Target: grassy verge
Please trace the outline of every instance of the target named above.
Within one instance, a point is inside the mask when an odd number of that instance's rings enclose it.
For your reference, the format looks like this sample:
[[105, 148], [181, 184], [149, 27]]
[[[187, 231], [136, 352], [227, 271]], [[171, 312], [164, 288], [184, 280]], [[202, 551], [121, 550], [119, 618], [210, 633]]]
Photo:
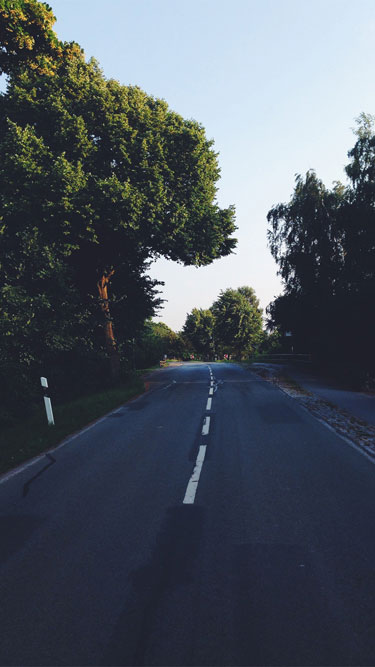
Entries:
[[137, 374], [142, 376], [146, 374], [155, 370], [159, 370], [161, 368], [167, 368], [171, 363], [175, 363], [177, 362], [181, 363], [181, 360], [177, 359], [168, 359], [164, 361], [163, 362], [161, 366], [161, 362], [147, 368], [135, 371]]
[[120, 385], [104, 392], [82, 397], [72, 402], [61, 405], [53, 406], [55, 426], [48, 427], [44, 406], [41, 397], [41, 406], [32, 417], [11, 428], [4, 430], [0, 433], [0, 474], [45, 451], [57, 444], [66, 437], [90, 423], [144, 391], [144, 384], [141, 377], [133, 376]]
[[160, 363], [156, 364], [147, 368], [136, 370], [135, 373], [140, 377], [144, 376], [144, 375], [156, 370], [160, 369]]

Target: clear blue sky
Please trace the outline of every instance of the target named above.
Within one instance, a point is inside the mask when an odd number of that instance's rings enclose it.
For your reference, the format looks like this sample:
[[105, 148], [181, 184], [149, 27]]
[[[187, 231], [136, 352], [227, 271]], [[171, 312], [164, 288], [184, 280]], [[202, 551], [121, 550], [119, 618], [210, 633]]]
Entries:
[[328, 187], [335, 180], [345, 180], [343, 168], [347, 161], [347, 152], [354, 143], [353, 121], [362, 111], [375, 114], [375, 0], [314, 0], [187, 0], [49, 0], [57, 17], [56, 31], [61, 39], [78, 41], [88, 55], [97, 58], [107, 78], [115, 78], [124, 84], [137, 84], [148, 93], [165, 99], [173, 110], [204, 125], [208, 137], [214, 139], [221, 168], [218, 201], [221, 206], [232, 204], [236, 206], [239, 243], [236, 254], [201, 269], [187, 268], [162, 260], [154, 264], [151, 271], [153, 276], [165, 281], [163, 295], [168, 301], [159, 318], [178, 331], [193, 307], [208, 308], [222, 289], [247, 284], [254, 287], [263, 308], [282, 290], [266, 241], [266, 214], [272, 205], [289, 199], [294, 186], [294, 175], [313, 167]]

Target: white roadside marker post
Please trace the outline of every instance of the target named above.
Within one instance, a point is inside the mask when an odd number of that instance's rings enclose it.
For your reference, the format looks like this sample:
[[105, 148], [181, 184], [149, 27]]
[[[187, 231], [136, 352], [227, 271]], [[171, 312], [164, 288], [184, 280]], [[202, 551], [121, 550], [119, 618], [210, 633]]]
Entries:
[[41, 382], [41, 386], [43, 387], [44, 395], [44, 400], [46, 411], [48, 423], [49, 426], [55, 425], [51, 401], [48, 395], [48, 383], [47, 378], [43, 377], [40, 378]]

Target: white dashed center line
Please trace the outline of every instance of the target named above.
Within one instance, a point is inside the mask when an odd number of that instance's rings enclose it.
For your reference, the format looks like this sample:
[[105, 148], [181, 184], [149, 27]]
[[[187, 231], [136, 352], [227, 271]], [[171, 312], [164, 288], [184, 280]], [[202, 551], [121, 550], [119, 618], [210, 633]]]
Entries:
[[206, 436], [209, 434], [210, 424], [210, 417], [208, 416], [204, 418], [204, 421], [202, 429], [202, 436]]
[[[206, 445], [201, 445], [198, 454], [193, 472], [189, 481], [183, 501], [183, 504], [194, 504], [195, 497], [206, 452]], [[207, 400], [206, 411], [211, 411], [212, 405], [212, 397], [214, 393], [214, 381], [212, 371], [209, 366], [210, 380], [209, 397]], [[210, 426], [210, 416], [205, 416], [201, 432], [202, 436], [206, 436], [209, 434]]]
[[183, 504], [193, 504], [195, 497], [200, 476], [205, 456], [206, 450], [206, 446], [201, 444], [194, 469], [191, 477], [188, 484], [183, 502]]

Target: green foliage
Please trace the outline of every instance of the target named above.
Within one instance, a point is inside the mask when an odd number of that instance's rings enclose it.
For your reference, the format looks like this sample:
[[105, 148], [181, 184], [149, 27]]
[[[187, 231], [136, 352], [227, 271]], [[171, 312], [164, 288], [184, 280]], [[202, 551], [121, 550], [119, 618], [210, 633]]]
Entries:
[[283, 280], [288, 286], [288, 290], [298, 294], [304, 294], [310, 291], [312, 285], [326, 293], [327, 290], [334, 291], [338, 275], [342, 265], [343, 257], [342, 249], [343, 235], [340, 227], [339, 216], [345, 193], [339, 183], [332, 191], [328, 191], [313, 171], [308, 171], [304, 180], [300, 175], [296, 175], [296, 184], [292, 199], [288, 204], [280, 204], [269, 211], [267, 218], [270, 223], [268, 234], [270, 249], [280, 268], [279, 272]]
[[[201, 125], [172, 111], [165, 101], [153, 98], [135, 86], [124, 86], [113, 80], [106, 79], [95, 60], [86, 61], [79, 45], [60, 43], [52, 29], [55, 20], [50, 6], [35, 0], [0, 0], [0, 69], [8, 75], [7, 92], [0, 96], [0, 303], [2, 310], [0, 329], [0, 364], [20, 362], [27, 372], [37, 374], [43, 365], [53, 368], [64, 360], [76, 359], [78, 367], [85, 368], [91, 355], [96, 354], [100, 365], [110, 329], [114, 330], [113, 348], [132, 364], [133, 340], [139, 336], [145, 320], [153, 315], [161, 302], [158, 296], [158, 282], [147, 277], [146, 270], [153, 259], [164, 256], [187, 265], [204, 265], [231, 252], [236, 242], [232, 235], [235, 228], [233, 207], [221, 210], [216, 203], [216, 183], [219, 177], [217, 156]], [[68, 373], [58, 381], [65, 387], [70, 377]], [[108, 282], [100, 293], [97, 285], [103, 279]]]
[[21, 364], [11, 362], [0, 365], [0, 429], [13, 424], [20, 420], [21, 415], [25, 416], [29, 415], [37, 401], [41, 399], [39, 387]]
[[235, 290], [231, 289], [223, 290], [210, 309], [206, 310], [194, 308], [187, 316], [182, 332], [182, 336], [187, 342], [189, 352], [193, 352], [206, 359], [210, 359], [227, 354], [240, 359], [246, 358], [255, 353], [264, 337], [262, 329], [262, 313], [254, 289], [246, 285]]
[[212, 307], [212, 311], [215, 321], [214, 332], [216, 349], [222, 353], [232, 354], [239, 359], [247, 358], [257, 350], [262, 338], [262, 312], [254, 291], [251, 287], [244, 286], [237, 289], [228, 289], [221, 292], [219, 297]]
[[109, 388], [105, 391], [97, 392], [59, 405], [52, 403], [56, 425], [52, 428], [47, 425], [46, 415], [42, 397], [40, 396], [32, 415], [26, 416], [20, 404], [15, 425], [0, 431], [0, 474], [34, 456], [38, 455], [56, 445], [66, 437], [109, 412], [144, 391], [144, 384], [142, 379], [134, 375], [130, 375], [125, 378], [115, 387]]
[[[52, 223], [58, 239], [69, 254], [74, 253], [77, 262], [83, 258], [88, 270], [100, 275], [135, 256], [137, 262], [162, 255], [185, 264], [202, 265], [230, 252], [236, 243], [230, 236], [234, 229], [232, 208], [220, 210], [215, 203], [215, 183], [219, 176], [217, 158], [199, 123], [187, 121], [169, 109], [165, 102], [148, 96], [138, 88], [122, 86], [113, 80], [106, 81], [94, 60], [87, 63], [79, 55], [64, 60], [53, 78], [43, 77], [31, 70], [10, 79], [8, 93], [3, 100], [4, 154], [15, 155], [20, 188], [26, 180], [36, 206], [39, 195], [38, 213]], [[6, 127], [5, 117], [13, 119], [13, 126]]]
[[61, 56], [62, 48], [52, 28], [56, 20], [49, 5], [35, 0], [0, 0], [0, 72], [9, 74], [15, 71], [19, 71], [21, 67], [26, 65], [44, 74], [53, 74], [56, 66], [55, 61]]
[[164, 359], [165, 355], [169, 358], [181, 358], [184, 354], [184, 344], [180, 336], [177, 334], [164, 323], [147, 320], [141, 335], [134, 350], [134, 362], [137, 368], [146, 368], [157, 364]]
[[351, 184], [346, 187], [336, 182], [332, 190], [328, 190], [313, 172], [307, 172], [305, 179], [297, 175], [295, 190], [289, 204], [280, 204], [268, 212], [270, 249], [279, 266], [279, 271], [285, 286], [284, 293], [269, 306], [270, 326], [278, 326], [281, 332], [293, 331], [294, 352], [312, 352], [317, 359], [349, 359], [360, 368], [368, 368], [375, 374], [375, 360], [372, 340], [375, 322], [373, 304], [375, 289], [375, 141], [372, 117], [362, 113], [357, 122], [355, 146], [348, 153], [350, 161], [345, 169]]
[[182, 331], [183, 336], [188, 342], [193, 350], [199, 355], [207, 359], [212, 359], [215, 355], [214, 332], [214, 317], [212, 311], [208, 309], [207, 310], [194, 308], [190, 314], [188, 314]]
[[374, 212], [375, 204], [375, 136], [374, 127], [375, 117], [362, 113], [357, 122], [356, 134], [358, 138], [356, 144], [348, 153], [350, 161], [346, 168], [346, 172], [351, 182], [351, 187], [348, 191], [347, 201], [343, 211], [342, 222], [345, 238], [345, 249], [344, 280], [349, 286], [351, 291], [358, 292], [367, 291], [370, 284], [375, 288], [375, 216]]
[[271, 332], [263, 331], [261, 339], [258, 350], [259, 354], [274, 354], [283, 350], [283, 340], [281, 334], [277, 329]]

